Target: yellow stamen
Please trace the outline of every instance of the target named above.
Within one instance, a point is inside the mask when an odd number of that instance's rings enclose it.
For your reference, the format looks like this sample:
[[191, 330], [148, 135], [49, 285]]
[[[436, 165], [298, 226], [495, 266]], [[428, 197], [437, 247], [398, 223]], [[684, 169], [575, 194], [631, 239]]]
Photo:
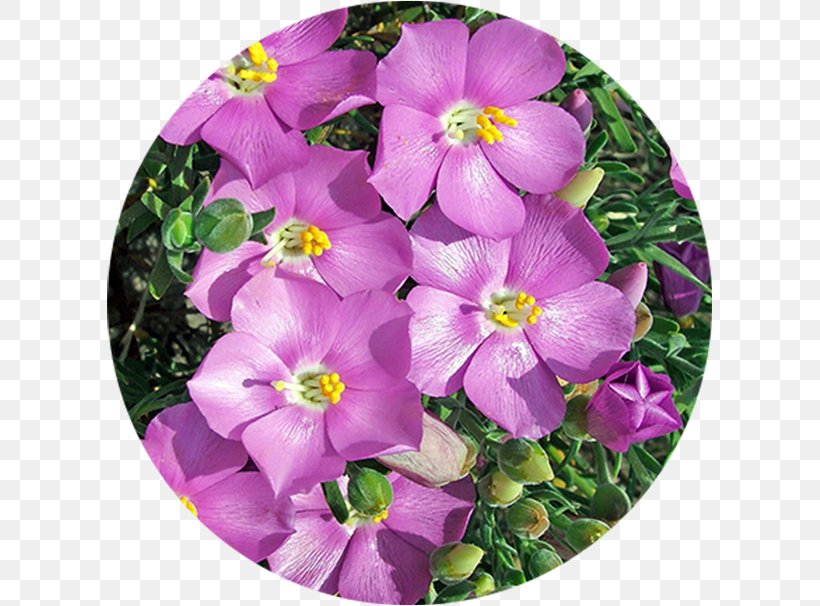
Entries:
[[374, 516], [373, 516], [372, 520], [374, 523], [378, 523], [388, 518], [388, 510], [384, 510], [384, 511]]
[[266, 63], [266, 65], [271, 72], [276, 72], [279, 66], [278, 62], [273, 58], [269, 58]]
[[273, 385], [276, 390], [280, 392], [284, 390], [286, 388], [286, 384], [284, 381], [280, 380], [276, 381]]
[[197, 510], [194, 504], [185, 496], [180, 496], [180, 500], [186, 508], [190, 512], [195, 516], [198, 516]]
[[255, 42], [249, 46], [248, 49], [249, 56], [253, 64], [258, 67], [268, 60], [268, 55], [263, 47], [260, 42]]
[[543, 312], [542, 308], [536, 305], [536, 298], [523, 291], [519, 291], [515, 296], [502, 294], [495, 295], [492, 300], [492, 304], [489, 308], [489, 315], [496, 323], [508, 328], [517, 328], [524, 322], [531, 325], [536, 323]]
[[334, 373], [322, 375], [319, 380], [319, 385], [321, 390], [321, 394], [326, 397], [331, 404], [338, 404], [341, 398], [341, 394], [345, 391], [346, 387], [344, 383], [341, 381], [338, 373], [332, 372]]
[[159, 186], [158, 185], [156, 180], [152, 178], [148, 178], [148, 184], [151, 189], [155, 189]]
[[321, 256], [325, 250], [329, 250], [331, 246], [330, 240], [326, 233], [314, 225], [309, 225], [300, 235], [300, 239], [302, 243], [302, 250], [305, 255], [310, 255]]
[[500, 324], [509, 328], [515, 328], [519, 326], [519, 322], [511, 318], [510, 318], [506, 311], [494, 315], [493, 319]]

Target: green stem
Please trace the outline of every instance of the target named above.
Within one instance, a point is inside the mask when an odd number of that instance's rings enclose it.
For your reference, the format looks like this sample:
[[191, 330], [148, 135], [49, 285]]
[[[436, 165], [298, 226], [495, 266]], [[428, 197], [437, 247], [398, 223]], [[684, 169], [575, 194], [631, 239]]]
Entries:
[[602, 484], [611, 483], [611, 479], [610, 472], [604, 448], [600, 443], [596, 441], [593, 444], [597, 478], [598, 485]]
[[469, 433], [480, 443], [485, 439], [486, 431], [481, 425], [475, 417], [472, 412], [466, 409], [461, 409], [462, 413], [459, 419], [459, 422], [462, 426]]

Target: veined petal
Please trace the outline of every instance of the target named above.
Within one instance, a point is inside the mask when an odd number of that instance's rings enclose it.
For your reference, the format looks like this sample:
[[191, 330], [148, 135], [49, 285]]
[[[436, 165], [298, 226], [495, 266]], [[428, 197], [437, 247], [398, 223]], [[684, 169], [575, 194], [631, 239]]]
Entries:
[[260, 41], [266, 52], [276, 60], [282, 66], [294, 64], [314, 57], [329, 48], [337, 39], [343, 30], [346, 22], [348, 13], [347, 9], [343, 8], [325, 13], [299, 21], [267, 36]]
[[414, 312], [410, 322], [410, 331], [412, 358], [410, 373], [408, 377], [422, 392], [434, 396], [445, 396], [457, 391], [461, 386], [467, 362], [484, 339], [492, 333], [492, 327], [484, 316], [484, 310], [476, 304], [451, 293], [424, 286], [418, 286], [411, 291], [407, 300]]
[[314, 258], [314, 264], [324, 280], [342, 297], [359, 291], [373, 289], [394, 292], [408, 277], [412, 262], [412, 255], [410, 239], [402, 223], [393, 216], [381, 211], [378, 216], [368, 222], [326, 231], [333, 247], [321, 256]]
[[506, 282], [511, 288], [523, 290], [537, 298], [546, 297], [576, 288], [597, 278], [608, 265], [609, 255], [602, 238], [586, 218], [582, 210], [552, 195], [539, 196], [529, 195], [525, 199], [526, 217], [523, 230], [511, 240], [510, 262]]
[[143, 442], [146, 451], [163, 478], [178, 495], [190, 497], [238, 472], [247, 462], [247, 453], [240, 442], [222, 438], [209, 427], [205, 419], [192, 402], [173, 406], [162, 411], [148, 425]]
[[234, 332], [225, 335], [216, 342], [205, 357], [195, 375], [187, 384], [191, 396], [212, 428], [219, 434], [232, 439], [239, 439], [247, 424], [287, 403], [284, 395], [273, 388], [272, 383], [278, 380], [290, 380], [291, 372], [274, 353], [249, 334]]
[[294, 509], [289, 498], [277, 498], [264, 476], [257, 472], [242, 472], [234, 475], [204, 490], [196, 496], [195, 503], [199, 520], [224, 541], [243, 555], [255, 562], [262, 560], [280, 546], [286, 538], [294, 532]]
[[383, 108], [374, 172], [370, 181], [389, 205], [402, 220], [407, 220], [422, 207], [429, 197], [445, 155], [450, 146], [445, 140], [444, 127], [438, 118], [418, 110], [400, 105], [394, 105]]
[[264, 186], [254, 191], [243, 173], [227, 159], [221, 159], [220, 165], [210, 189], [203, 203], [203, 207], [208, 205], [216, 199], [227, 198], [239, 199], [250, 213], [254, 213], [276, 208], [278, 218], [282, 214], [288, 216], [292, 213], [293, 197], [272, 196], [268, 188]]
[[504, 19], [490, 22], [478, 29], [470, 40], [467, 61], [465, 89], [465, 97], [482, 105], [506, 106], [517, 104], [540, 95], [556, 86], [562, 79], [566, 66], [566, 58], [559, 44], [549, 34], [513, 19]]
[[167, 142], [177, 145], [189, 145], [201, 139], [201, 128], [232, 96], [230, 88], [226, 83], [220, 72], [216, 72], [203, 82], [199, 86], [182, 104], [163, 127], [160, 133], [160, 137]]
[[524, 222], [524, 206], [520, 197], [498, 173], [488, 160], [482, 148], [487, 144], [479, 145], [452, 145], [443, 162], [437, 180], [437, 196], [442, 212], [454, 223], [471, 232], [501, 241], [519, 232]]
[[423, 212], [416, 221], [411, 230], [413, 253], [413, 278], [420, 284], [447, 291], [473, 301], [481, 301], [503, 286], [508, 263], [510, 248], [510, 240], [497, 241], [476, 235], [458, 226], [447, 218], [438, 206], [434, 205]]
[[359, 107], [374, 103], [376, 84], [375, 71], [377, 58], [370, 52], [351, 50], [340, 50], [322, 53], [308, 60], [279, 68], [277, 80], [265, 88], [265, 95], [277, 115], [292, 128], [306, 130]]
[[266, 476], [277, 495], [288, 495], [308, 490], [318, 483], [333, 480], [344, 473], [345, 461], [334, 449], [327, 434], [324, 412], [294, 405], [281, 408], [249, 425], [242, 434], [242, 442], [259, 468]]
[[258, 188], [277, 174], [299, 167], [307, 162], [307, 144], [299, 131], [285, 126], [274, 114], [261, 94], [244, 94], [233, 97], [202, 127], [202, 138], [224, 157], [234, 164], [250, 182], [252, 188]]
[[629, 350], [635, 327], [635, 314], [629, 299], [613, 286], [599, 282], [591, 282], [576, 289], [555, 295], [538, 301], [543, 311], [537, 322], [527, 328], [527, 335], [534, 348], [554, 373], [566, 380], [575, 383], [586, 383], [600, 377]]
[[[537, 439], [556, 429], [563, 420], [566, 409], [563, 393], [553, 373], [537, 356], [522, 333], [508, 334], [496, 332], [480, 346], [470, 362], [464, 377], [465, 393], [481, 412], [516, 437], [526, 437]], [[539, 319], [539, 324], [545, 320]]]
[[504, 109], [506, 114], [517, 121], [517, 126], [502, 129], [504, 140], [491, 145], [481, 140], [480, 145], [497, 171], [512, 184], [531, 193], [552, 193], [562, 188], [573, 178], [584, 159], [585, 141], [579, 125], [571, 115], [559, 107], [539, 101], [531, 101]]
[[643, 296], [646, 288], [648, 277], [648, 268], [645, 262], [638, 262], [625, 267], [612, 273], [607, 279], [607, 283], [619, 289], [630, 301], [633, 307], [637, 307]]
[[443, 20], [421, 24], [402, 24], [400, 40], [387, 56], [380, 61], [377, 70], [377, 99], [382, 106], [401, 105], [418, 109], [434, 116], [439, 116], [463, 98], [469, 31], [466, 25], [456, 20]]

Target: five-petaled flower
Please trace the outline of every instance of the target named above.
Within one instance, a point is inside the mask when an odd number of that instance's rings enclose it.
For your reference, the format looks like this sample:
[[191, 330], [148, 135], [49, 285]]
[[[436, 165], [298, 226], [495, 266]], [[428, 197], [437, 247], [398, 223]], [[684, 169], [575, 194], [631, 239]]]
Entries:
[[350, 50], [326, 51], [335, 41], [343, 29], [347, 18], [347, 9], [340, 9], [301, 21], [272, 34], [253, 44], [228, 65], [214, 73], [185, 101], [161, 131], [160, 136], [172, 144], [187, 145], [202, 139], [235, 165], [254, 187], [258, 188], [275, 175], [304, 165], [308, 160], [308, 146], [300, 130], [309, 129], [353, 109], [374, 102], [376, 57], [370, 52]]
[[377, 67], [377, 99], [384, 107], [372, 182], [400, 218], [407, 219], [422, 208], [435, 184], [437, 202], [450, 221], [476, 234], [501, 239], [515, 235], [524, 224], [524, 206], [516, 188], [539, 194], [556, 192], [569, 182], [583, 161], [585, 144], [581, 128], [571, 114], [549, 103], [531, 100], [556, 86], [564, 75], [566, 59], [560, 46], [550, 35], [510, 19], [488, 22], [470, 38], [467, 25], [453, 19], [414, 25], [404, 24], [399, 42]]

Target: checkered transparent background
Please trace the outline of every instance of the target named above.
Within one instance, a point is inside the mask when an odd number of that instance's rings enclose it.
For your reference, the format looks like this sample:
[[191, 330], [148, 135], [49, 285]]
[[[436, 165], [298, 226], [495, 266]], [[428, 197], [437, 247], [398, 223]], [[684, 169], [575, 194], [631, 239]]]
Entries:
[[[105, 316], [106, 277], [111, 238], [128, 185], [152, 139], [183, 98], [221, 62], [262, 35], [298, 19], [348, 3], [329, 0], [297, 2], [133, 0], [4, 0], [0, 5], [0, 517], [0, 604], [203, 603], [333, 604], [338, 601], [278, 579], [235, 554], [190, 517], [161, 480], [141, 448], [121, 404], [109, 353]], [[672, 144], [698, 197], [713, 260], [716, 323], [711, 357], [698, 408], [678, 451], [648, 495], [604, 540], [543, 579], [483, 600], [488, 604], [600, 602], [604, 604], [807, 603], [820, 594], [820, 514], [818, 373], [820, 234], [820, 119], [820, 2], [713, 0], [683, 2], [567, 0], [512, 2], [486, 1], [477, 4], [544, 28], [598, 62], [633, 94]]]

